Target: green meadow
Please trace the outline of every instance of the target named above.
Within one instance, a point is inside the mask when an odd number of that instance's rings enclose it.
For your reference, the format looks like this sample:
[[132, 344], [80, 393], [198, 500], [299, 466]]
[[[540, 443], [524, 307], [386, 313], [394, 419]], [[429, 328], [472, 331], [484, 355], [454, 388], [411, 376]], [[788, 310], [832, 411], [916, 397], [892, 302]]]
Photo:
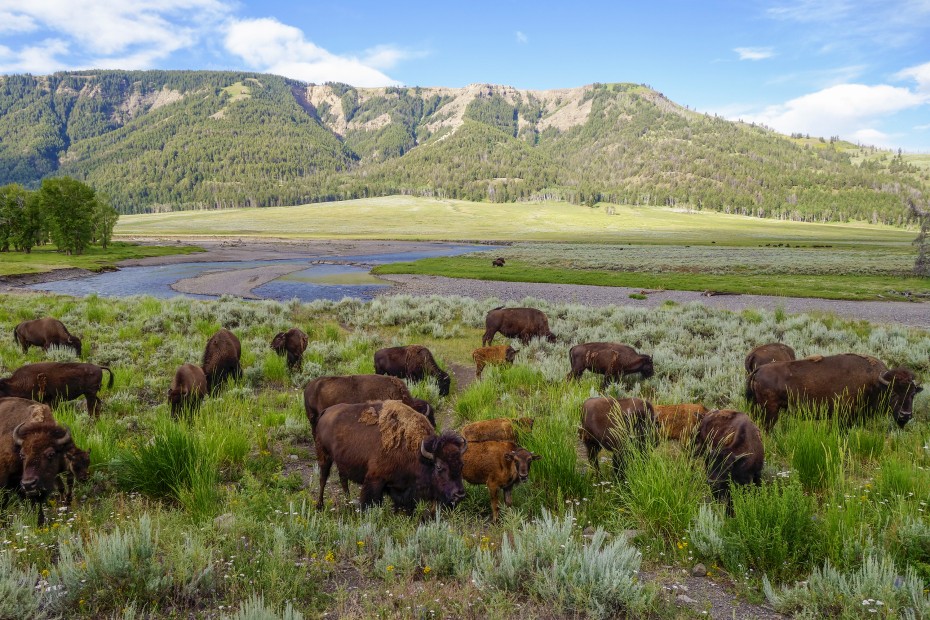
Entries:
[[0, 276], [49, 272], [57, 269], [76, 268], [98, 271], [112, 267], [122, 260], [198, 252], [203, 250], [192, 246], [165, 246], [143, 245], [121, 242], [113, 242], [105, 250], [98, 246], [91, 246], [81, 255], [68, 255], [60, 252], [52, 245], [35, 246], [30, 253], [14, 252], [7, 252], [0, 254]]

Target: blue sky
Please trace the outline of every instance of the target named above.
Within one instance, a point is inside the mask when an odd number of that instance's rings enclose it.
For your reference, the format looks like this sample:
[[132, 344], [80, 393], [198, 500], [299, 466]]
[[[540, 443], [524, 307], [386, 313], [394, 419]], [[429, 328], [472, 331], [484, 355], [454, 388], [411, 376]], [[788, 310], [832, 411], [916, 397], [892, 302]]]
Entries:
[[286, 2], [267, 0], [0, 0], [0, 73], [44, 73], [83, 68], [241, 69], [272, 72], [309, 82], [342, 81], [361, 86], [396, 84], [457, 87], [476, 82], [503, 84], [530, 89], [548, 89], [620, 81], [648, 84], [681, 105], [728, 118], [758, 121], [781, 132], [840, 137], [860, 143], [930, 153], [930, 0], [774, 0], [646, 2], [532, 2], [499, 0], [495, 2]]

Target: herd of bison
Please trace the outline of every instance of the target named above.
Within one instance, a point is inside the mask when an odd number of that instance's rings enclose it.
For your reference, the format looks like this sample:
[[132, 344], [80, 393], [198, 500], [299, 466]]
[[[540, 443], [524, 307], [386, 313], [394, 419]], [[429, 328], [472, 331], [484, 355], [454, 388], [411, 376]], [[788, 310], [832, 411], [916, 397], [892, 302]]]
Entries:
[[[513, 486], [528, 479], [531, 461], [541, 458], [517, 444], [517, 430], [530, 431], [532, 418], [487, 420], [468, 424], [458, 431], [435, 432], [434, 410], [427, 401], [412, 397], [403, 379], [436, 378], [441, 395], [449, 394], [451, 380], [424, 346], [382, 348], [374, 354], [375, 375], [321, 376], [306, 383], [303, 402], [312, 430], [320, 476], [318, 507], [322, 507], [325, 486], [334, 463], [347, 498], [350, 480], [361, 485], [360, 505], [366, 507], [389, 494], [396, 508], [411, 511], [418, 500], [453, 506], [465, 496], [463, 481], [488, 486], [493, 518], [497, 520], [499, 491], [509, 507]], [[44, 524], [43, 504], [51, 493], [60, 492], [69, 503], [74, 480], [87, 479], [90, 455], [76, 446], [68, 429], [56, 422], [49, 404], [85, 396], [89, 414], [97, 415], [101, 405], [97, 395], [107, 370], [111, 388], [114, 380], [109, 368], [88, 363], [46, 362], [24, 365], [0, 382], [0, 489], [17, 492], [37, 504], [39, 524]], [[655, 405], [638, 398], [591, 397], [581, 405], [579, 435], [596, 472], [601, 449], [611, 450], [614, 472], [622, 477], [628, 452], [657, 443], [660, 437], [688, 441], [696, 457], [703, 458], [713, 495], [730, 509], [729, 484], [759, 484], [764, 454], [760, 430], [747, 414], [736, 410], [708, 410], [700, 404]], [[888, 408], [901, 428], [911, 419], [913, 395], [922, 390], [907, 367], [890, 369], [873, 357], [852, 353], [796, 359], [794, 351], [782, 343], [758, 345], [746, 356], [746, 399], [758, 409], [761, 424], [769, 430], [790, 402], [806, 402], [839, 416], [860, 418]], [[239, 338], [222, 328], [207, 341], [201, 366], [186, 363], [178, 369], [167, 394], [173, 415], [193, 410], [228, 379], [241, 377]], [[528, 343], [533, 337], [556, 341], [544, 313], [534, 308], [498, 308], [489, 311], [481, 347], [473, 352], [478, 377], [487, 364], [512, 363], [518, 351], [509, 346], [490, 346], [496, 333]], [[636, 372], [646, 379], [654, 374], [653, 359], [624, 344], [600, 342], [575, 345], [569, 350], [570, 380], [588, 370], [604, 376], [604, 384]], [[82, 344], [59, 320], [44, 318], [18, 324], [13, 335], [24, 352], [31, 346], [72, 347], [79, 356]], [[309, 338], [299, 328], [276, 334], [271, 345], [291, 369], [300, 367]], [[11, 494], [3, 493], [3, 510]]]

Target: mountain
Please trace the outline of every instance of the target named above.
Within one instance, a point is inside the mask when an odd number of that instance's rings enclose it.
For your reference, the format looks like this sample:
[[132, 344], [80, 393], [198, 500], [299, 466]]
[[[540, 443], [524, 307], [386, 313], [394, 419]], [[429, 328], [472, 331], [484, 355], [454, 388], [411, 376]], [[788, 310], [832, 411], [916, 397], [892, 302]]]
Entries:
[[83, 71], [42, 76], [20, 75], [0, 77], [0, 184], [14, 182], [35, 186], [48, 175], [70, 175], [90, 183], [124, 213], [192, 208], [282, 205], [400, 193], [497, 202], [556, 198], [594, 206], [599, 201], [722, 211], [768, 217], [830, 221], [857, 219], [903, 224], [910, 218], [904, 199], [916, 190], [926, 194], [930, 173], [889, 152], [866, 151], [838, 141], [784, 136], [763, 127], [726, 120], [688, 110], [642, 84], [602, 84], [548, 91], [520, 90], [504, 86], [475, 84], [462, 88], [355, 88], [342, 84], [309, 85], [273, 75], [233, 72], [183, 71]]

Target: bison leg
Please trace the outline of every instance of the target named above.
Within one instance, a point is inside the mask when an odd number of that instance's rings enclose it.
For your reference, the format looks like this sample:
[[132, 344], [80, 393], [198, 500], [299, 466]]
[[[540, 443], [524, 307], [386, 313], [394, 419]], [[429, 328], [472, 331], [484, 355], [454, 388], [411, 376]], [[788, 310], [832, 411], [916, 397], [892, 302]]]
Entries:
[[[490, 495], [492, 514], [492, 520], [497, 523], [499, 512], [498, 503], [499, 487], [495, 484], [488, 482], [487, 485]], [[510, 505], [508, 502], [508, 506]]]
[[505, 503], [508, 507], [512, 507], [512, 497], [513, 485], [510, 486], [503, 489], [504, 493], [504, 499]]
[[320, 472], [320, 489], [316, 507], [320, 511], [323, 507], [325, 487], [329, 476], [333, 461], [329, 454], [324, 449], [320, 447], [317, 441], [317, 453], [318, 465]]
[[480, 379], [485, 365], [484, 361], [480, 361], [476, 362], [476, 377]]
[[482, 338], [482, 346], [485, 347], [490, 345], [493, 340], [494, 336], [497, 332], [497, 329], [487, 328]]
[[84, 396], [86, 397], [88, 413], [93, 416], [98, 416], [100, 411], [101, 403], [95, 392], [89, 392]]
[[349, 478], [340, 471], [339, 470], [340, 483], [344, 492], [346, 499], [347, 503], [351, 501], [349, 485]]
[[44, 504], [44, 498], [42, 499], [32, 499], [33, 503], [36, 505], [37, 511], [37, 526], [40, 528], [45, 525]]
[[380, 479], [374, 479], [366, 477], [362, 485], [360, 500], [360, 504], [363, 509], [375, 503], [382, 503], [384, 491], [386, 485], [385, 481]]
[[595, 442], [585, 442], [589, 461], [596, 475], [600, 476], [600, 470], [598, 458], [600, 450], [600, 446]]

